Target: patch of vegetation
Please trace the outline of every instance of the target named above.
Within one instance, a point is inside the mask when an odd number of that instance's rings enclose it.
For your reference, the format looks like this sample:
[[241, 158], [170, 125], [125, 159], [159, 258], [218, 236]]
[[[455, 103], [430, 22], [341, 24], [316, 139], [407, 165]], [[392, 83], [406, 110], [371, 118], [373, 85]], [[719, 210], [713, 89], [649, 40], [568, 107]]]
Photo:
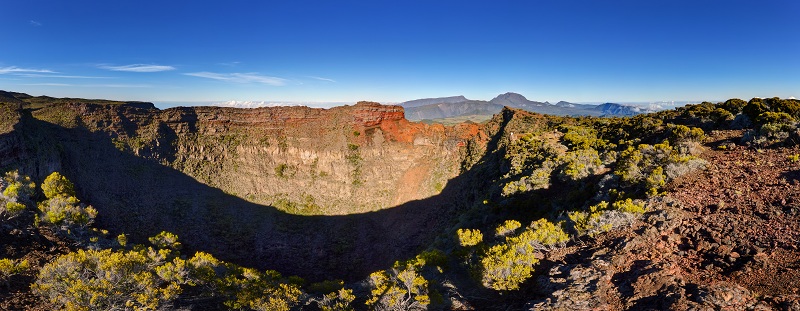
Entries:
[[274, 168], [275, 175], [280, 178], [287, 179], [295, 176], [297, 171], [297, 168], [291, 165], [285, 164], [286, 163], [281, 163]]
[[362, 175], [363, 158], [362, 158], [359, 150], [360, 146], [355, 144], [348, 144], [347, 148], [347, 152], [345, 158], [351, 167], [352, 168], [351, 172], [352, 184], [355, 186], [361, 186], [364, 182]]
[[42, 184], [42, 189], [47, 199], [37, 205], [41, 213], [36, 218], [44, 224], [52, 225], [67, 234], [80, 234], [85, 233], [94, 220], [97, 215], [97, 210], [92, 207], [81, 204], [75, 195], [74, 185], [62, 175], [55, 171], [47, 177]]
[[544, 219], [540, 219], [532, 224], [519, 235], [505, 237], [505, 240], [489, 247], [481, 257], [480, 262], [481, 279], [484, 286], [491, 289], [503, 291], [519, 289], [520, 284], [529, 278], [532, 274], [533, 268], [539, 261], [535, 253], [554, 247], [561, 246], [570, 238], [562, 229], [562, 224], [554, 224]]
[[35, 189], [35, 185], [28, 176], [22, 176], [16, 171], [8, 171], [0, 181], [0, 221], [9, 220], [19, 216], [25, 211], [27, 204], [31, 204]]

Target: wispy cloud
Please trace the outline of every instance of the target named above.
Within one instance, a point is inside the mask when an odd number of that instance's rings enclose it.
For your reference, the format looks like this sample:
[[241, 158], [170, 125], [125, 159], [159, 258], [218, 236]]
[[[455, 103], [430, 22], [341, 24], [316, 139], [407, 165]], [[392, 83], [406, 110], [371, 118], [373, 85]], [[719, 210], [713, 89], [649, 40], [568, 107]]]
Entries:
[[322, 77], [312, 76], [307, 76], [310, 78], [318, 80], [323, 81], [329, 82], [336, 83], [336, 81], [332, 79]]
[[29, 23], [31, 25], [37, 27], [41, 26], [43, 25], [39, 22], [34, 20], [30, 20]]
[[261, 75], [256, 73], [223, 73], [201, 72], [194, 73], [184, 73], [186, 75], [223, 81], [238, 83], [258, 83], [275, 86], [285, 86], [288, 80], [281, 78]]
[[56, 73], [55, 71], [44, 69], [40, 69], [22, 68], [14, 66], [9, 66], [11, 67], [0, 67], [0, 74], [11, 74], [32, 73]]
[[55, 75], [47, 74], [27, 73], [15, 74], [18, 76], [32, 78], [55, 78], [78, 79], [108, 79], [112, 77], [92, 76], [87, 76], [65, 75]]
[[77, 84], [55, 83], [31, 83], [29, 84], [21, 84], [28, 86], [46, 86], [69, 87], [80, 87], [103, 88], [148, 88], [153, 86], [145, 84]]
[[108, 65], [104, 65], [98, 66], [99, 68], [114, 71], [137, 72], [159, 72], [166, 71], [175, 70], [176, 68], [172, 66], [159, 65], [137, 64], [130, 64], [132, 65], [114, 66]]
[[227, 62], [219, 63], [219, 65], [233, 67], [237, 66], [242, 63], [238, 61], [235, 61], [231, 62]]
[[21, 85], [30, 86], [54, 86], [67, 87], [76, 86], [71, 84], [57, 83], [30, 83], [28, 84], [23, 84]]

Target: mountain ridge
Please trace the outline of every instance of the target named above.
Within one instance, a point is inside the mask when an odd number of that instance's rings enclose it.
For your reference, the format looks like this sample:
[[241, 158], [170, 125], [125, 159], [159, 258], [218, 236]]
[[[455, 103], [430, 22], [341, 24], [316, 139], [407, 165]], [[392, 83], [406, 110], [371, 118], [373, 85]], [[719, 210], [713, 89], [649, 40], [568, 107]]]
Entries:
[[505, 106], [538, 113], [561, 116], [595, 116], [599, 117], [630, 116], [643, 113], [655, 112], [651, 109], [615, 103], [606, 103], [598, 105], [577, 104], [564, 101], [560, 101], [555, 104], [530, 100], [518, 93], [509, 92], [499, 95], [488, 101], [467, 99], [463, 96], [454, 96], [438, 98], [429, 98], [404, 102], [399, 104], [406, 109], [406, 116], [410, 121], [431, 120], [465, 116], [489, 116], [499, 112]]

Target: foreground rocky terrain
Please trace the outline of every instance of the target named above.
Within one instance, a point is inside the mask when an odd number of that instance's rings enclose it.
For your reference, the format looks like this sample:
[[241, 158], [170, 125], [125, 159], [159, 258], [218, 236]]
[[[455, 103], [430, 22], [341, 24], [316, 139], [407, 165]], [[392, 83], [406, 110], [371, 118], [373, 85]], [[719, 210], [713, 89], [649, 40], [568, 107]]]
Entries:
[[[549, 254], [549, 265], [536, 280], [535, 294], [545, 297], [528, 303], [530, 309], [605, 310], [800, 310], [800, 249], [800, 215], [798, 211], [800, 184], [797, 174], [800, 169], [800, 162], [788, 160], [790, 156], [800, 153], [800, 148], [757, 150], [737, 146], [728, 138], [738, 142], [740, 132], [718, 132], [710, 138], [709, 149], [701, 156], [709, 162], [708, 169], [690, 174], [668, 185], [665, 196], [652, 202], [655, 209], [630, 227], [614, 231], [605, 236]], [[712, 150], [719, 145], [735, 146], [727, 150]]]

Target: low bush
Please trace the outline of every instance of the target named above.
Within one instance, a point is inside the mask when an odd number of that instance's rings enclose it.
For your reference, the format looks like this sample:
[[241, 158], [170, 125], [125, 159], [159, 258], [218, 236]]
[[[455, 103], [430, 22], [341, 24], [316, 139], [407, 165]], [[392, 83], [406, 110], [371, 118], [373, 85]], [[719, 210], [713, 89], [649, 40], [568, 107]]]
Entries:
[[589, 207], [587, 211], [575, 211], [568, 213], [568, 217], [571, 222], [572, 228], [579, 236], [583, 235], [594, 236], [618, 227], [629, 225], [633, 220], [646, 211], [646, 205], [642, 202], [637, 202], [630, 199], [620, 200], [610, 204], [604, 201]]
[[481, 280], [484, 286], [496, 290], [517, 290], [520, 284], [531, 276], [533, 268], [538, 261], [536, 257], [537, 252], [545, 251], [555, 247], [562, 246], [570, 238], [564, 231], [561, 223], [555, 224], [543, 219], [534, 222], [519, 235], [506, 237], [504, 241], [487, 249], [480, 259]]
[[590, 148], [588, 149], [583, 149], [567, 152], [561, 159], [563, 164], [559, 167], [558, 174], [559, 179], [566, 182], [569, 181], [574, 182], [598, 173], [604, 168], [599, 153], [595, 150]]
[[29, 177], [20, 175], [17, 171], [10, 171], [5, 174], [4, 178], [0, 179], [0, 221], [12, 219], [21, 215], [26, 208], [26, 204], [30, 203], [35, 190], [35, 185]]
[[474, 246], [480, 244], [483, 240], [483, 234], [477, 229], [457, 229], [457, 235], [460, 245], [464, 247], [469, 247]]
[[31, 268], [27, 260], [15, 260], [4, 258], [0, 260], [0, 283], [5, 284], [6, 288], [10, 288], [10, 280], [12, 276], [23, 273]]
[[415, 260], [410, 262], [402, 263], [396, 263], [394, 267], [390, 269], [372, 273], [369, 278], [369, 283], [371, 290], [370, 295], [365, 304], [374, 310], [428, 310], [428, 306], [431, 302], [429, 283], [427, 279], [421, 275], [421, 271], [425, 264]]

